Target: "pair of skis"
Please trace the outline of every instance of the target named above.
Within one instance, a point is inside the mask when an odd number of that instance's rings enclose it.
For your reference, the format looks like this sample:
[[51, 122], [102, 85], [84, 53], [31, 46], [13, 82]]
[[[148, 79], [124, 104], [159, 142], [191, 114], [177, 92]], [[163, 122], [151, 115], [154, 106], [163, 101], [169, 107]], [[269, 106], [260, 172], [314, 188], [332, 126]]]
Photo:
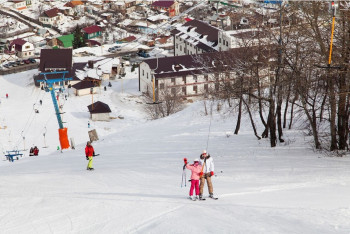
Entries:
[[[198, 198], [192, 199], [190, 196], [189, 198], [190, 200], [195, 201], [199, 200], [200, 201], [204, 201], [207, 199], [205, 198], [200, 198], [196, 199]], [[216, 197], [207, 197], [213, 199], [214, 200], [218, 200], [218, 198]]]

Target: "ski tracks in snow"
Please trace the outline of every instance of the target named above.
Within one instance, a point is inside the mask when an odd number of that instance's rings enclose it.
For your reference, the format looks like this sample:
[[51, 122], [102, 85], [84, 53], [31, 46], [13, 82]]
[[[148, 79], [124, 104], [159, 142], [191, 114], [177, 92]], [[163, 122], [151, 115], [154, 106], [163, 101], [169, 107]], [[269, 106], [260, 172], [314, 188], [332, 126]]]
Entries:
[[306, 182], [304, 183], [296, 183], [279, 185], [269, 186], [263, 187], [256, 190], [256, 189], [252, 191], [246, 191], [242, 192], [230, 193], [220, 195], [220, 197], [225, 197], [236, 196], [252, 194], [265, 193], [278, 191], [289, 190], [298, 189], [302, 188], [319, 187], [314, 183]]
[[186, 205], [180, 205], [176, 207], [174, 207], [166, 211], [162, 212], [147, 219], [142, 221], [141, 223], [137, 224], [133, 227], [128, 230], [127, 233], [146, 233], [149, 228], [152, 229], [156, 225], [155, 223], [162, 219], [165, 216], [176, 211], [185, 206]]

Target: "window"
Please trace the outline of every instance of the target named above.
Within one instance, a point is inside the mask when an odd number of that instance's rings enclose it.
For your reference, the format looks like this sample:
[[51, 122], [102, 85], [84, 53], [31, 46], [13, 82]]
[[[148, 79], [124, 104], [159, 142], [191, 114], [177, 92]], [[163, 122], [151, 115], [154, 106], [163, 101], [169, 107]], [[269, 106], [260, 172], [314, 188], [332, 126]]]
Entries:
[[193, 90], [196, 94], [197, 92], [197, 85], [194, 85], [193, 88]]
[[25, 49], [29, 49], [31, 47], [29, 46], [25, 46]]
[[160, 89], [164, 89], [165, 87], [164, 83], [160, 83]]
[[144, 70], [142, 70], [142, 76], [144, 76]]
[[186, 95], [186, 87], [182, 87], [182, 93]]
[[219, 43], [221, 43], [221, 38], [219, 38]]
[[198, 80], [198, 79], [197, 75], [193, 75], [193, 78], [196, 83]]
[[226, 46], [228, 46], [228, 41], [226, 41]]
[[209, 81], [209, 76], [208, 75], [204, 75], [204, 77], [205, 81]]
[[187, 84], [186, 83], [186, 76], [183, 76], [182, 79], [183, 83]]
[[208, 92], [208, 84], [204, 84], [204, 88], [205, 92]]
[[149, 77], [147, 72], [147, 74], [147, 80]]
[[171, 83], [174, 84], [175, 84], [175, 78], [171, 78]]
[[178, 49], [178, 44], [176, 44], [176, 49]]
[[224, 38], [223, 43], [225, 46], [225, 40]]
[[219, 83], [215, 83], [215, 90], [218, 91], [219, 91]]
[[180, 51], [182, 51], [182, 46], [180, 44]]
[[184, 48], [184, 53], [186, 53], [186, 48]]

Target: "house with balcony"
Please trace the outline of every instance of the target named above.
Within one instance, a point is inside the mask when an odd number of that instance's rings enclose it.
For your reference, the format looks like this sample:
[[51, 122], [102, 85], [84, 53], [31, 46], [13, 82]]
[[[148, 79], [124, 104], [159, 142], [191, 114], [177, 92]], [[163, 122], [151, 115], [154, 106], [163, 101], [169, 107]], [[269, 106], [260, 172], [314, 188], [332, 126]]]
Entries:
[[34, 47], [33, 43], [31, 43], [22, 39], [19, 38], [12, 41], [9, 46], [9, 50], [11, 53], [15, 53], [19, 58], [28, 58], [34, 56]]

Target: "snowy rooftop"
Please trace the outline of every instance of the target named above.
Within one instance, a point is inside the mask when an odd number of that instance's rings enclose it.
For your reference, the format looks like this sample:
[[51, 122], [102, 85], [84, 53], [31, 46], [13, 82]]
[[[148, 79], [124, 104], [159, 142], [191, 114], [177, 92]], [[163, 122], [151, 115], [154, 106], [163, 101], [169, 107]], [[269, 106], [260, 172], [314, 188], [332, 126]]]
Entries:
[[76, 74], [78, 78], [82, 80], [83, 79], [87, 77], [93, 78], [96, 79], [100, 79], [101, 75], [105, 73], [107, 74], [111, 73], [112, 67], [114, 65], [116, 65], [120, 63], [120, 62], [118, 58], [106, 58], [104, 59], [98, 58], [94, 60], [91, 61], [94, 61], [93, 68], [89, 68], [87, 64], [84, 70], [77, 70]]

